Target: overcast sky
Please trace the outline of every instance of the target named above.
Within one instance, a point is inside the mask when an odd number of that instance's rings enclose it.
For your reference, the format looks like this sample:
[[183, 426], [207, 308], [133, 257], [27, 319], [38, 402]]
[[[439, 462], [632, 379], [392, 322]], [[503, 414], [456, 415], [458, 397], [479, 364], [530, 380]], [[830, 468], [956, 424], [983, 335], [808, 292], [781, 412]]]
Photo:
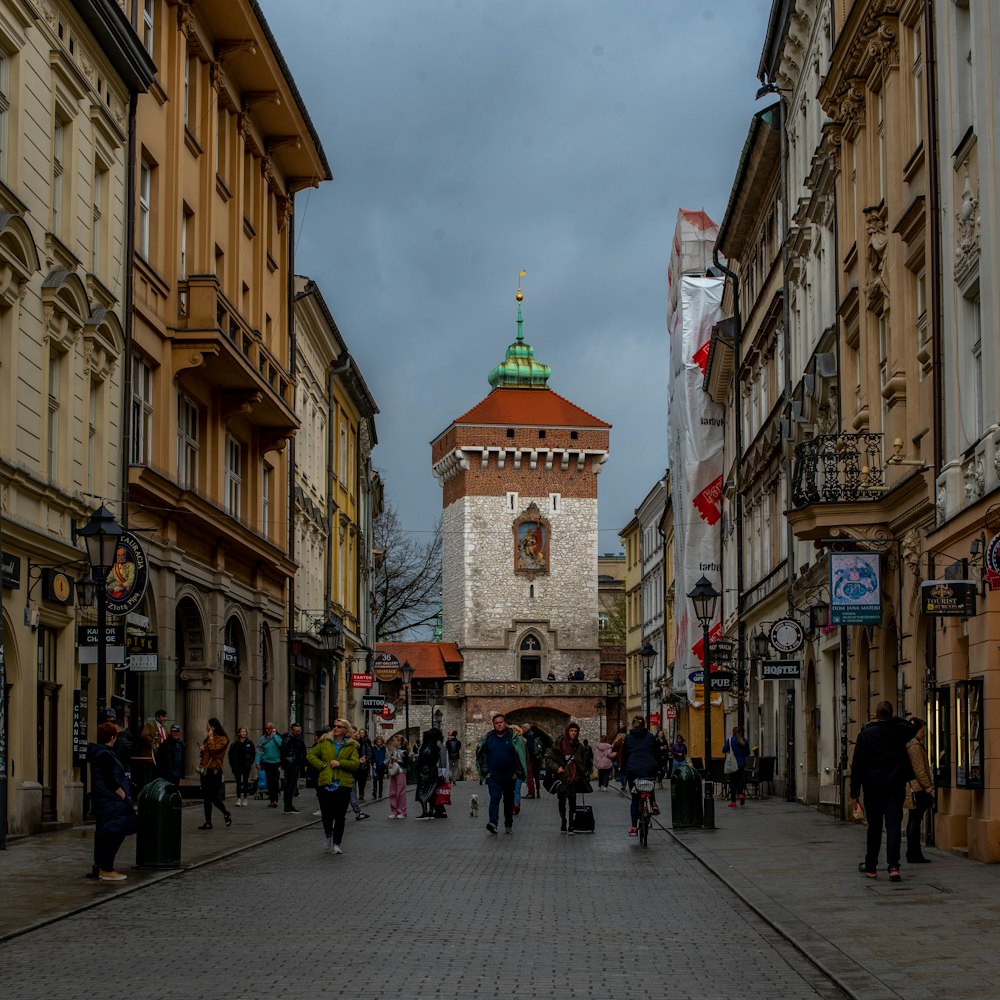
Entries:
[[611, 456], [600, 477], [600, 552], [619, 551], [617, 535], [666, 466], [666, 266], [678, 209], [702, 209], [721, 222], [750, 121], [771, 0], [260, 0], [333, 167], [334, 181], [296, 197], [296, 270], [317, 280], [380, 408], [374, 461], [408, 531], [432, 531], [441, 508], [441, 492], [431, 472], [429, 441], [489, 392], [487, 377], [515, 336], [517, 272], [524, 269], [524, 336], [553, 373], [548, 386], [611, 424]]

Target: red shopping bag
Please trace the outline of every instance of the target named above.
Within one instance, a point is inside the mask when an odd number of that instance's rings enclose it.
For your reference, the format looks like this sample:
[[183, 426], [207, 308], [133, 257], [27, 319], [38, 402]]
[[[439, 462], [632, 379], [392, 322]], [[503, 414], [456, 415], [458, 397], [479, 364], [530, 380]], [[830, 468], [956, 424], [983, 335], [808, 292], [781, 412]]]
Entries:
[[451, 781], [445, 780], [437, 789], [434, 802], [435, 806], [451, 805]]

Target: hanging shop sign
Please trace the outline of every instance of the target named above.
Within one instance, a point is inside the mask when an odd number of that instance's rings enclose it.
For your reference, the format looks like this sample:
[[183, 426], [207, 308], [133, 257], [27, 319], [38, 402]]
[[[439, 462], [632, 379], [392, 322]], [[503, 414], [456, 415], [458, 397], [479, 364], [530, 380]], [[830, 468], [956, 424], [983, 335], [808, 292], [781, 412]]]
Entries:
[[795, 660], [762, 660], [762, 679], [767, 680], [780, 680], [801, 679], [801, 661]]
[[984, 560], [985, 564], [986, 580], [991, 590], [1000, 589], [1000, 533], [996, 533], [987, 544]]
[[375, 652], [373, 659], [373, 672], [375, 677], [381, 682], [390, 682], [396, 680], [400, 674], [400, 662], [398, 658], [390, 652]]
[[830, 576], [830, 620], [832, 625], [880, 625], [882, 618], [880, 579], [880, 558], [878, 553], [860, 552], [834, 553], [829, 554]]
[[127, 530], [117, 540], [115, 560], [105, 580], [106, 602], [106, 612], [111, 615], [127, 615], [137, 609], [142, 603], [148, 583], [149, 571], [147, 557], [138, 538]]
[[784, 653], [791, 653], [800, 650], [804, 643], [804, 634], [801, 624], [794, 618], [783, 618], [773, 623], [769, 633], [769, 641], [771, 646], [778, 651]]
[[351, 675], [351, 687], [354, 689], [370, 689], [373, 687], [374, 675], [367, 673], [355, 673]]
[[977, 612], [976, 597], [977, 586], [974, 580], [933, 580], [921, 583], [921, 598], [922, 610], [925, 615], [966, 618], [975, 616]]

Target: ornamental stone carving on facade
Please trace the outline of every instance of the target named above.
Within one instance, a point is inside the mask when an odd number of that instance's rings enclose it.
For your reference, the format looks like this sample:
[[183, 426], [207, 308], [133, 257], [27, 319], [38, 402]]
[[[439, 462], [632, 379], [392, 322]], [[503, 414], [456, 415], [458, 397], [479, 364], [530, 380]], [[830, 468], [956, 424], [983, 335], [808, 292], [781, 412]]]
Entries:
[[985, 469], [983, 461], [978, 456], [967, 461], [963, 467], [964, 492], [967, 505], [973, 503], [983, 495], [985, 487]]
[[918, 581], [922, 579], [920, 568], [920, 557], [922, 549], [921, 535], [915, 528], [911, 528], [904, 535], [901, 542], [902, 563], [909, 568]]
[[888, 304], [889, 294], [888, 286], [884, 276], [888, 238], [885, 220], [879, 206], [864, 209], [868, 239], [867, 261], [869, 278], [865, 288], [869, 309], [884, 308]]
[[970, 183], [967, 160], [966, 160], [961, 205], [955, 217], [957, 221], [954, 273], [955, 281], [963, 287], [978, 269], [981, 249], [980, 208], [978, 193], [973, 194]]
[[946, 514], [946, 508], [947, 492], [945, 484], [943, 482], [938, 485], [935, 504], [936, 525], [939, 526], [944, 523]]
[[1000, 479], [1000, 439], [997, 439], [994, 446], [993, 464], [995, 473], [998, 479]]

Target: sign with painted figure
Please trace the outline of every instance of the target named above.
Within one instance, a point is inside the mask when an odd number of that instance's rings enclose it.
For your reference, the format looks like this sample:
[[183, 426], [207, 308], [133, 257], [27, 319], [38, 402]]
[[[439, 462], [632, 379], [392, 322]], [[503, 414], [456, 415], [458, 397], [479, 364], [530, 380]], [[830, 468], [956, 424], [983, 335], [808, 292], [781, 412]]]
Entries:
[[829, 554], [830, 576], [830, 619], [832, 625], [880, 625], [882, 618], [880, 579], [880, 558], [878, 553], [860, 552], [834, 553]]
[[149, 570], [146, 555], [138, 538], [127, 530], [119, 537], [116, 548], [115, 560], [105, 580], [106, 602], [106, 613], [113, 615], [127, 615], [137, 609], [142, 603], [148, 582]]
[[541, 511], [533, 502], [514, 523], [514, 572], [527, 574], [530, 578], [538, 574], [547, 574], [549, 570], [549, 550], [550, 528], [548, 520], [541, 516]]

